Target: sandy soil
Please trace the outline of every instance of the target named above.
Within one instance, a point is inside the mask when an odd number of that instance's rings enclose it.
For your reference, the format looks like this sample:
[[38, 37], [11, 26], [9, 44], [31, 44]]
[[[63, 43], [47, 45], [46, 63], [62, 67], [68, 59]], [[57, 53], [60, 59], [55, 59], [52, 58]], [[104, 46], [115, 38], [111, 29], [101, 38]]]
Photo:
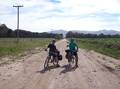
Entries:
[[47, 54], [45, 51], [39, 52], [41, 53], [32, 54], [31, 56], [27, 57], [26, 56], [23, 60], [6, 65], [0, 66], [0, 89], [120, 89], [120, 61], [110, 57], [97, 53], [93, 51], [88, 51], [81, 49], [79, 49], [79, 54], [78, 52], [79, 58], [79, 67], [75, 69], [76, 68], [68, 68], [68, 64], [67, 61], [64, 56], [65, 56], [66, 40], [62, 40], [57, 43], [57, 47], [61, 52], [62, 56], [63, 54], [63, 59], [60, 63], [61, 67], [58, 68], [50, 67], [48, 71], [47, 69], [46, 72], [43, 68], [43, 64]]

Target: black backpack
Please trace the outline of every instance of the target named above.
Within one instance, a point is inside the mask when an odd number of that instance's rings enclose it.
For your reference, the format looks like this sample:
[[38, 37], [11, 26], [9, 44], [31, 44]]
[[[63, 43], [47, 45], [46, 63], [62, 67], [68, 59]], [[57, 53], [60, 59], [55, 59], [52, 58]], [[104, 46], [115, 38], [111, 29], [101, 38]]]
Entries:
[[58, 55], [58, 60], [62, 61], [60, 60], [62, 60], [62, 55]]

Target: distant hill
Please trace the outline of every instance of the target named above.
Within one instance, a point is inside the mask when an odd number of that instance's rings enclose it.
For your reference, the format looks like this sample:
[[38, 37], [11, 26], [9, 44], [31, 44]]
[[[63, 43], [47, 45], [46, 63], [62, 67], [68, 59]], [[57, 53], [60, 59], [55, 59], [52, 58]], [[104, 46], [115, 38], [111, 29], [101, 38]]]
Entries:
[[8, 36], [8, 37], [12, 34], [12, 30], [9, 28], [4, 24], [0, 24], [0, 37], [4, 37]]
[[110, 30], [102, 30], [94, 32], [94, 34], [99, 34], [103, 33], [105, 35], [114, 35], [119, 34], [120, 36], [120, 31]]
[[[100, 35], [98, 34], [110, 35], [114, 35], [119, 34], [120, 36], [120, 31], [112, 30], [106, 30], [92, 31], [82, 31], [76, 30], [72, 30], [70, 31], [79, 33], [88, 34], [95, 34]], [[68, 31], [62, 30], [53, 30], [55, 31], [51, 31], [51, 33], [63, 34], [65, 36]]]
[[9, 30], [9, 28], [4, 24], [0, 24], [0, 32], [4, 32], [5, 30], [5, 32]]
[[50, 31], [50, 33], [61, 34], [63, 34], [63, 38], [64, 36], [65, 38], [67, 31], [63, 30], [53, 30], [55, 31]]
[[112, 30], [105, 30], [93, 31], [83, 31], [82, 31], [77, 30], [72, 32], [75, 32], [87, 34], [95, 34], [100, 35], [98, 34], [110, 35], [114, 35], [119, 34], [120, 36], [120, 31]]

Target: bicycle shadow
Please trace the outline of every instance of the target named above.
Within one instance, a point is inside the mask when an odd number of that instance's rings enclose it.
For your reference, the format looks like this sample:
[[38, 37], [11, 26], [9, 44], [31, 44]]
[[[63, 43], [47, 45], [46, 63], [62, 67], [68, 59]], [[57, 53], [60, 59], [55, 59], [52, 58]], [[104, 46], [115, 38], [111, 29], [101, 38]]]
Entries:
[[45, 69], [44, 68], [41, 70], [36, 72], [43, 74], [46, 73], [46, 72], [52, 70], [53, 69], [60, 68], [55, 66], [51, 65], [53, 66], [49, 66], [49, 67]]
[[60, 74], [66, 74], [64, 73], [75, 71], [77, 67], [73, 67], [68, 64], [61, 67], [65, 69], [61, 71]]

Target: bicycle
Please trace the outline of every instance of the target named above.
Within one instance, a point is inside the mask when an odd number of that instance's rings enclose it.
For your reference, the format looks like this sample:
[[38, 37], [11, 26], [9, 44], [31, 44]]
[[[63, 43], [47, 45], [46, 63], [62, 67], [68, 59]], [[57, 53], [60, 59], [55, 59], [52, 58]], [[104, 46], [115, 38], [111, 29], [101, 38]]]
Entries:
[[76, 59], [74, 55], [73, 56], [73, 52], [72, 52], [68, 49], [69, 50], [65, 50], [66, 54], [66, 58], [68, 59], [69, 66], [71, 66], [76, 62], [75, 58]]
[[49, 63], [53, 63], [54, 66], [56, 66], [56, 64], [58, 61], [57, 53], [53, 53], [53, 52], [51, 53], [57, 56], [55, 58], [52, 54], [51, 57], [48, 52], [48, 55], [44, 63], [44, 69], [48, 69], [49, 67]]

